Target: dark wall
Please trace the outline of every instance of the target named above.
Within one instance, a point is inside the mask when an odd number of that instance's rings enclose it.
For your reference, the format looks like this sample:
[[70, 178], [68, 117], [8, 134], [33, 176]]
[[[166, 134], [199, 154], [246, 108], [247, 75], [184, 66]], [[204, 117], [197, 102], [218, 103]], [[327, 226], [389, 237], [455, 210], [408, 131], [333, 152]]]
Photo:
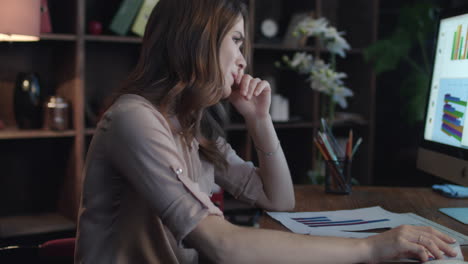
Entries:
[[[444, 181], [422, 172], [416, 169], [417, 148], [423, 132], [423, 122], [409, 123], [405, 120], [405, 115], [403, 105], [407, 104], [408, 98], [402, 95], [400, 91], [402, 79], [410, 72], [409, 67], [404, 63], [400, 63], [397, 70], [380, 74], [377, 78], [376, 95], [376, 127], [374, 169], [374, 185], [401, 186], [430, 186], [437, 183], [443, 183]], [[405, 5], [423, 2], [424, 3], [433, 3], [442, 9], [463, 6], [467, 1], [407, 0], [380, 0], [378, 39], [387, 38], [393, 31], [397, 24], [400, 9]], [[434, 39], [431, 37], [425, 40], [426, 47], [431, 53], [434, 45]]]

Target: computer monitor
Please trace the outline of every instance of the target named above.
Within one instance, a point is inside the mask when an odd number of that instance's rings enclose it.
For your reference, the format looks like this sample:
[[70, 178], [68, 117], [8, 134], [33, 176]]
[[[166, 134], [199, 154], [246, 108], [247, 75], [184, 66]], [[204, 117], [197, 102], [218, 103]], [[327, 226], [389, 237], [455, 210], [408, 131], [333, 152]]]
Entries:
[[468, 65], [468, 9], [458, 9], [443, 13], [439, 19], [438, 28], [436, 35], [436, 45], [431, 83], [428, 95], [423, 139], [418, 150], [417, 167], [421, 170], [438, 177], [460, 185], [468, 186]]

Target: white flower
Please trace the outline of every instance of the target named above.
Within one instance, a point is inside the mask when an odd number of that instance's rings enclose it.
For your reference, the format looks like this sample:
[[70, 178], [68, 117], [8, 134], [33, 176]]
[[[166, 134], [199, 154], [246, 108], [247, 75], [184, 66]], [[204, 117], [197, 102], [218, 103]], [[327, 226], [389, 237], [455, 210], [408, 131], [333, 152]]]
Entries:
[[311, 17], [307, 17], [301, 21], [298, 25], [297, 27], [301, 33], [307, 36], [317, 36], [327, 31], [328, 23], [328, 21], [324, 18], [314, 19]]
[[340, 105], [340, 107], [344, 109], [347, 108], [348, 104], [347, 105], [346, 97], [350, 97], [353, 96], [353, 92], [348, 88], [343, 86], [341, 87], [337, 87], [334, 92], [333, 95], [332, 100], [336, 102]]
[[324, 18], [313, 19], [312, 17], [306, 17], [299, 23], [295, 32], [300, 33], [308, 37], [318, 37], [325, 47], [330, 53], [337, 54], [342, 57], [345, 57], [345, 50], [350, 50], [350, 46], [348, 42], [343, 38], [344, 32], [338, 32], [335, 27], [329, 26], [329, 22]]
[[325, 33], [325, 43], [326, 49], [332, 53], [337, 54], [342, 57], [345, 57], [345, 50], [350, 50], [350, 46], [347, 41], [343, 38], [344, 32], [337, 32], [337, 31], [334, 27], [330, 27]]
[[[347, 108], [347, 98], [353, 96], [353, 92], [349, 88], [345, 86], [343, 79], [348, 76], [344, 73], [335, 71], [334, 67], [320, 59], [314, 59], [311, 54], [296, 52], [291, 60], [288, 56], [283, 56], [283, 62], [290, 68], [302, 74], [306, 74], [309, 76], [307, 80], [310, 84], [311, 88], [317, 91], [328, 95], [332, 101], [337, 103], [343, 108]], [[329, 22], [324, 18], [314, 19], [308, 16], [298, 24], [295, 34], [299, 33], [309, 37], [311, 36], [318, 37], [321, 42], [327, 50], [331, 53], [334, 58], [335, 54], [345, 58], [345, 51], [350, 50], [350, 46], [347, 41], [343, 38], [344, 32], [339, 32], [333, 27], [329, 26]]]
[[302, 74], [306, 74], [312, 70], [313, 66], [313, 56], [304, 52], [301, 53], [297, 52], [296, 54], [295, 52], [293, 59], [289, 62], [289, 66], [297, 70], [298, 70], [298, 72]]
[[332, 69], [329, 64], [326, 64], [321, 60], [318, 59], [314, 61], [312, 70], [309, 73], [310, 75], [308, 79], [311, 88], [319, 92], [329, 95], [333, 101], [339, 104], [343, 108], [347, 108], [347, 104], [346, 100], [347, 98], [353, 96], [353, 92], [349, 88], [345, 87], [343, 79], [347, 77], [346, 73], [337, 72]]

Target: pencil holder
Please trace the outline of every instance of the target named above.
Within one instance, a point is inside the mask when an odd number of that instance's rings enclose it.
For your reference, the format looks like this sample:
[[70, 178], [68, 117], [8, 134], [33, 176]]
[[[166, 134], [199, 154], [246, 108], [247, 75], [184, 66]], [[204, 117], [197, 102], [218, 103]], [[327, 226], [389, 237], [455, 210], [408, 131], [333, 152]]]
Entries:
[[351, 170], [352, 160], [346, 159], [340, 159], [336, 160], [329, 160], [325, 161], [326, 163], [325, 178], [325, 190], [327, 193], [344, 194], [350, 194], [352, 189], [351, 180]]

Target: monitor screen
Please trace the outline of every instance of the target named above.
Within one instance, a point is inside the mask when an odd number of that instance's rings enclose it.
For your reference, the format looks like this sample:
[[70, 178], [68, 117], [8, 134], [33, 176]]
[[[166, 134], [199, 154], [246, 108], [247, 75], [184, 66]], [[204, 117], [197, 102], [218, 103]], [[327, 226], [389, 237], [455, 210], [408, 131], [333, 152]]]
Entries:
[[418, 152], [418, 168], [437, 176], [459, 184], [468, 185], [468, 95], [468, 11], [458, 10], [443, 15], [440, 19], [436, 39], [436, 45], [431, 83], [429, 90], [424, 127], [424, 138]]
[[465, 127], [468, 97], [468, 56], [467, 52], [468, 30], [468, 14], [465, 14], [457, 16], [441, 19], [438, 34], [436, 51], [430, 93], [425, 126], [424, 139], [437, 142], [444, 144], [462, 148], [468, 148], [468, 121]]

